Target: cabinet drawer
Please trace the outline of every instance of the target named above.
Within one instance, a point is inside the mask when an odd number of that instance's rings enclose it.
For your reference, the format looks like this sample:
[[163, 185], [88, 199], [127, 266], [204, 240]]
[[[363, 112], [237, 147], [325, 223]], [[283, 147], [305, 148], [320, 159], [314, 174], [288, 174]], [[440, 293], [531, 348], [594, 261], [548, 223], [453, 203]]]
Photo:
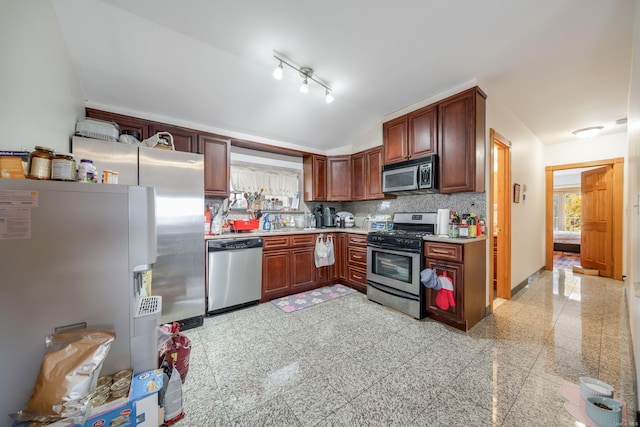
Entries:
[[354, 264], [361, 267], [366, 269], [367, 255], [367, 251], [360, 248], [348, 247], [347, 252], [348, 250], [348, 260], [349, 264]]
[[438, 243], [426, 242], [424, 247], [425, 251], [425, 257], [430, 258], [448, 260], [462, 262], [463, 256], [463, 246], [456, 244], [446, 244]]
[[351, 245], [355, 245], [359, 246], [366, 247], [367, 239], [366, 235], [354, 234], [348, 234], [348, 244]]
[[289, 248], [289, 236], [274, 236], [272, 237], [263, 237], [263, 249]]
[[300, 235], [293, 235], [289, 236], [291, 246], [310, 246], [314, 245], [316, 238], [316, 234], [304, 234]]
[[348, 281], [352, 282], [357, 284], [366, 285], [366, 274], [365, 270], [362, 270], [352, 266], [348, 266]]

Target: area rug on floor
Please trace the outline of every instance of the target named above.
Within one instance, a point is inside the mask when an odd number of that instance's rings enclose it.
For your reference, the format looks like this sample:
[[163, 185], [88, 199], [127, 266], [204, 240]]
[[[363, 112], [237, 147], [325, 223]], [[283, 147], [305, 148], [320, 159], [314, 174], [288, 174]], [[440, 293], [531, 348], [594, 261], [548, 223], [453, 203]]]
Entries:
[[356, 292], [355, 290], [340, 284], [335, 284], [337, 285], [329, 286], [276, 299], [271, 301], [275, 306], [286, 312], [292, 312], [318, 304], [326, 301]]

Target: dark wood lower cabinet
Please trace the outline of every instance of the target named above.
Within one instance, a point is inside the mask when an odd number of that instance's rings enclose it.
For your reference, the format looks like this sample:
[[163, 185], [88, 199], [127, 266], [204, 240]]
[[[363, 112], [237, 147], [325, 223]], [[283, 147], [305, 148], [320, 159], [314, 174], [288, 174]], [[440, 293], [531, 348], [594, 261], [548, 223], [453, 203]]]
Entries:
[[426, 307], [429, 317], [464, 331], [469, 329], [486, 316], [486, 240], [477, 240], [466, 244], [425, 242], [425, 267], [437, 270], [438, 275], [446, 274], [453, 284], [453, 300], [456, 305], [451, 305], [446, 309], [438, 305], [436, 299], [439, 292], [427, 288]]
[[263, 238], [263, 257], [262, 290], [261, 302], [337, 283], [340, 264], [339, 256], [340, 250], [338, 237], [334, 234], [334, 250], [336, 262], [332, 265], [316, 268], [315, 263], [315, 245], [317, 233], [269, 236]]
[[265, 301], [287, 295], [290, 287], [290, 250], [271, 250], [263, 252], [262, 279], [262, 296], [261, 300]]

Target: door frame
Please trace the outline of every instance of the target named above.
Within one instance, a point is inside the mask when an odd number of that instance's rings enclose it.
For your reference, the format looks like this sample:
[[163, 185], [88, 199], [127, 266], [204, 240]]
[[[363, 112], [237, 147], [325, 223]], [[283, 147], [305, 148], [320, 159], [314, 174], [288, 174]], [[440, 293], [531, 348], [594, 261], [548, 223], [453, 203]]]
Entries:
[[545, 266], [546, 270], [553, 270], [553, 195], [554, 185], [553, 172], [557, 170], [575, 169], [589, 167], [612, 166], [613, 170], [613, 262], [612, 270], [613, 272], [612, 278], [616, 280], [622, 280], [623, 261], [622, 257], [623, 251], [623, 190], [624, 180], [623, 176], [624, 158], [614, 158], [612, 159], [598, 160], [585, 162], [550, 166], [545, 167], [546, 183], [546, 187], [545, 238]]
[[506, 151], [504, 173], [504, 179], [506, 183], [502, 197], [500, 201], [502, 206], [504, 218], [502, 226], [503, 240], [503, 244], [498, 246], [500, 249], [497, 254], [499, 260], [498, 265], [504, 265], [506, 269], [506, 273], [503, 281], [498, 281], [497, 290], [498, 297], [507, 299], [511, 299], [511, 194], [510, 190], [511, 186], [511, 151], [512, 143], [494, 129], [490, 127], [490, 165], [489, 169], [490, 181], [490, 189], [489, 206], [487, 210], [488, 223], [487, 226], [488, 231], [490, 260], [489, 265], [490, 312], [493, 312], [493, 280], [496, 273], [494, 270], [493, 255], [494, 250], [493, 245], [494, 204], [498, 198], [498, 194], [494, 193], [495, 183], [495, 175], [493, 172], [496, 159], [494, 153], [496, 145], [502, 146]]

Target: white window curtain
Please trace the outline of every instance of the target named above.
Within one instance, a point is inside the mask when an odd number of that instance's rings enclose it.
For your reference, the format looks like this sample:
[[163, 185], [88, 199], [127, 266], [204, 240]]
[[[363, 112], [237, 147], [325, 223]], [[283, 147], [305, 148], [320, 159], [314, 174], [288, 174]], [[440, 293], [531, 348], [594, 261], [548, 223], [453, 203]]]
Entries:
[[271, 170], [261, 170], [257, 168], [244, 165], [235, 165], [231, 164], [231, 186], [234, 191], [252, 193], [259, 192], [264, 189], [263, 193], [272, 196], [295, 197], [299, 190], [299, 176], [297, 171]]

